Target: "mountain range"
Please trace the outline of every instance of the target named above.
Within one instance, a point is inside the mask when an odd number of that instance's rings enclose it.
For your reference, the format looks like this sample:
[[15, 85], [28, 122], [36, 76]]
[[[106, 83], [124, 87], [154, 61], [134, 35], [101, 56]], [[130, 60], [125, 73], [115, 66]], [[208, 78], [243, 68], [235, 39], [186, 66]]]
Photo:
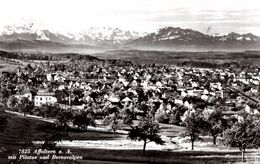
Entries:
[[233, 50], [253, 50], [260, 49], [260, 37], [256, 36], [251, 33], [243, 34], [239, 34], [234, 32], [228, 33], [230, 34], [210, 35], [201, 33], [201, 32], [190, 29], [184, 29], [172, 27], [160, 28], [157, 33], [151, 33], [143, 37], [141, 37], [129, 43], [130, 46], [135, 47], [144, 48], [159, 49], [163, 48], [171, 50]]
[[136, 39], [142, 36], [144, 36], [144, 34], [133, 31], [125, 31], [121, 29], [117, 28], [105, 27], [97, 27], [99, 28], [92, 27], [84, 31], [76, 33], [62, 32], [55, 32], [44, 29], [34, 28], [36, 27], [16, 26], [5, 26], [0, 34], [0, 40], [3, 41], [18, 40], [16, 39], [25, 40], [33, 40], [50, 41], [63, 43], [84, 44], [89, 44], [94, 45], [101, 44], [99, 45], [108, 44], [106, 45], [112, 44], [116, 45], [125, 43], [132, 40]]
[[195, 50], [199, 51], [208, 50], [223, 50], [227, 51], [242, 50], [260, 50], [260, 37], [256, 36], [251, 33], [242, 34], [234, 33], [214, 35], [205, 34], [191, 29], [186, 29], [171, 27], [160, 28], [157, 32], [151, 33], [144, 33], [127, 30], [123, 30], [118, 28], [104, 27], [97, 28], [93, 27], [78, 33], [72, 33], [56, 32], [44, 29], [34, 28], [36, 27], [14, 26], [5, 26], [0, 33], [0, 49], [12, 51], [21, 50], [58, 51], [60, 52], [64, 51], [69, 52], [69, 51], [90, 52], [86, 50], [94, 50], [102, 51], [114, 49], [143, 49], [184, 51]]

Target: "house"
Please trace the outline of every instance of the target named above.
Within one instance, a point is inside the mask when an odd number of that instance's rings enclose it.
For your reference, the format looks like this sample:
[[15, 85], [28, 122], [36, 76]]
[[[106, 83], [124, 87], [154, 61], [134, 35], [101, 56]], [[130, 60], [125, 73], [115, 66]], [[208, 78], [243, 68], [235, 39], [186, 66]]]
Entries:
[[247, 113], [251, 114], [251, 108], [247, 105], [245, 105], [244, 109]]
[[209, 97], [210, 96], [208, 96], [204, 94], [201, 96], [201, 98], [202, 100], [207, 101]]
[[47, 81], [53, 81], [53, 78], [51, 73], [47, 73], [49, 74], [46, 74]]
[[193, 95], [192, 93], [192, 95], [198, 97], [199, 97], [203, 94], [204, 90], [200, 89], [196, 89], [192, 90]]
[[223, 90], [219, 91], [216, 91], [215, 94], [216, 97], [224, 98], [224, 94]]
[[191, 84], [191, 85], [193, 88], [198, 87], [199, 87], [199, 83], [197, 82], [192, 81]]
[[64, 78], [62, 74], [56, 74], [56, 76], [55, 74], [53, 79], [55, 80], [53, 81], [64, 82], [65, 78], [65, 76]]
[[109, 98], [108, 96], [108, 101], [110, 101], [110, 102], [115, 104], [120, 102], [120, 98], [117, 96], [113, 94], [113, 96], [112, 94]]
[[253, 87], [250, 89], [251, 93], [256, 94], [258, 93], [258, 87], [254, 86], [256, 87]]
[[183, 105], [183, 100], [181, 99], [176, 99], [175, 98], [174, 103], [178, 105]]
[[35, 106], [39, 106], [51, 104], [57, 103], [57, 98], [55, 97], [55, 93], [53, 92], [49, 92], [45, 90], [40, 90], [42, 91], [38, 91], [38, 92], [34, 99], [34, 104]]
[[29, 90], [24, 90], [19, 93], [13, 96], [15, 97], [19, 100], [24, 97], [29, 99], [31, 102], [33, 100], [33, 96], [36, 94]]
[[124, 107], [126, 107], [133, 101], [128, 97], [126, 97], [120, 102], [124, 104]]
[[181, 94], [182, 97], [186, 97], [188, 95], [187, 91], [182, 91]]
[[183, 105], [185, 107], [189, 109], [193, 109], [193, 105], [191, 104], [187, 101], [185, 101]]
[[222, 87], [220, 82], [216, 82], [218, 83], [210, 83], [210, 85], [211, 89], [215, 89], [222, 90]]

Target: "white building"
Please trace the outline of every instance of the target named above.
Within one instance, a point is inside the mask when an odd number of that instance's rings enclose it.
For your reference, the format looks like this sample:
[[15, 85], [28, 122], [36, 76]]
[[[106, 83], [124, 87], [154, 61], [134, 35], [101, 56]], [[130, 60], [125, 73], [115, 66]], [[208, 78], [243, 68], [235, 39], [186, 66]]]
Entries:
[[54, 77], [54, 81], [64, 82], [65, 78], [66, 77], [62, 77], [64, 76], [60, 74], [56, 74]]
[[51, 73], [47, 73], [49, 74], [46, 74], [47, 81], [53, 81], [53, 78]]
[[55, 97], [55, 93], [46, 91], [44, 90], [40, 91], [39, 91], [35, 97], [34, 101], [34, 105], [36, 106], [40, 106], [44, 105], [57, 103], [57, 98]]

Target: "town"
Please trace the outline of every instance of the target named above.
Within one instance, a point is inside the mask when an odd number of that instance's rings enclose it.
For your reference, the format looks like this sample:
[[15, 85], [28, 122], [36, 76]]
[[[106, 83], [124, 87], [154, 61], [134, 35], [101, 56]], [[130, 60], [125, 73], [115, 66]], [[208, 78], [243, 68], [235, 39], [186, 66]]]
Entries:
[[[127, 61], [111, 61], [92, 59], [94, 60], [80, 60], [74, 59], [61, 62], [46, 60], [39, 61], [35, 60], [18, 64], [17, 68], [10, 71], [3, 71], [1, 75], [1, 92], [0, 96], [2, 104], [7, 107], [6, 111], [15, 112], [47, 118], [58, 119], [60, 127], [71, 126], [86, 130], [91, 126], [98, 127], [101, 122], [108, 130], [115, 134], [123, 130], [129, 131], [129, 137], [134, 140], [144, 140], [143, 154], [145, 154], [146, 143], [151, 141], [160, 144], [167, 144], [160, 136], [160, 124], [174, 125], [184, 127], [184, 134], [191, 139], [191, 149], [194, 150], [194, 142], [198, 140], [199, 136], [211, 136], [214, 145], [220, 143], [232, 147], [238, 147], [242, 152], [244, 161], [244, 153], [247, 148], [259, 148], [259, 133], [246, 134], [248, 138], [235, 133], [245, 126], [255, 127], [251, 131], [259, 132], [259, 120], [260, 70], [256, 67], [234, 68], [230, 67], [216, 68], [210, 68], [155, 64], [137, 64]], [[143, 124], [149, 124], [147, 133]], [[142, 136], [140, 129], [145, 131], [146, 137]], [[149, 130], [149, 126], [154, 127], [151, 133]], [[234, 138], [235, 134], [239, 138]]]
[[[28, 64], [23, 67], [18, 67], [14, 72], [2, 71], [1, 80], [1, 101], [11, 105], [15, 101], [19, 102], [22, 99], [26, 99], [33, 104], [34, 107], [40, 107], [46, 105], [57, 105], [65, 109], [70, 108], [77, 110], [84, 110], [91, 104], [96, 110], [102, 109], [110, 104], [115, 104], [122, 108], [130, 108], [135, 109], [143, 102], [158, 102], [158, 108], [168, 113], [182, 106], [190, 110], [194, 109], [198, 102], [204, 102], [205, 108], [209, 109], [222, 103], [223, 111], [239, 111], [244, 109], [247, 113], [254, 114], [259, 114], [258, 108], [260, 87], [259, 88], [260, 73], [258, 68], [238, 71], [227, 68], [223, 69], [198, 68], [182, 67], [171, 65], [133, 65], [111, 64], [79, 61], [68, 63], [59, 63], [51, 62]], [[195, 98], [197, 102], [191, 101]]]

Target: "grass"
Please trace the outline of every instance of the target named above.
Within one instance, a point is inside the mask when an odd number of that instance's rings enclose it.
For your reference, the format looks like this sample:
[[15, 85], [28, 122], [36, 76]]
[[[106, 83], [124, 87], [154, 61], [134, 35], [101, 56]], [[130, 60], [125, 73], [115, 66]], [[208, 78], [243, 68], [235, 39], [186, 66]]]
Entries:
[[[38, 120], [33, 118], [29, 118], [23, 117], [8, 113], [8, 122], [7, 127], [4, 132], [0, 132], [0, 148], [6, 149], [6, 151], [2, 152], [0, 150], [0, 158], [2, 158], [6, 159], [8, 154], [9, 155], [18, 151], [19, 148], [25, 143], [29, 141], [38, 140], [45, 140], [46, 136], [53, 134], [56, 130], [52, 128], [51, 123], [46, 122]], [[85, 132], [81, 131], [71, 130], [69, 133], [70, 137], [74, 140], [93, 140], [114, 139], [120, 136], [111, 134], [113, 133], [103, 132], [89, 131]]]
[[[146, 156], [142, 156], [142, 150], [113, 150], [91, 149], [79, 149], [75, 150], [71, 149], [78, 154], [83, 155], [83, 159], [87, 160], [98, 161], [115, 161], [124, 163], [125, 162], [145, 163], [182, 163], [182, 164], [186, 163], [191, 164], [189, 163], [201, 164], [205, 163], [209, 164], [222, 163], [229, 161], [231, 162], [237, 160], [234, 158], [235, 159], [229, 158], [223, 158], [223, 156], [228, 152], [215, 152], [193, 151], [172, 152], [168, 151], [155, 151], [149, 150], [146, 152]], [[237, 155], [237, 153], [233, 153], [233, 155]], [[211, 157], [210, 158], [211, 155], [215, 155]], [[215, 157], [218, 156], [220, 157]]]
[[0, 74], [5, 71], [11, 72], [15, 72], [15, 71], [19, 66], [20, 65], [16, 65], [9, 63], [6, 61], [0, 59]]
[[181, 136], [179, 135], [183, 133], [185, 128], [180, 126], [165, 124], [160, 124], [161, 134], [162, 134], [169, 137], [172, 137]]
[[[75, 155], [79, 155], [83, 156], [83, 160], [78, 163], [145, 163], [180, 163], [211, 164], [222, 163], [236, 161], [240, 161], [240, 151], [233, 152], [227, 151], [216, 152], [210, 151], [177, 151], [165, 150], [161, 151], [157, 150], [147, 150], [146, 156], [142, 156], [142, 150], [121, 150], [103, 149], [81, 148], [71, 148], [72, 153]], [[46, 122], [32, 118], [23, 117], [8, 113], [8, 125], [5, 131], [0, 133], [0, 148], [5, 151], [0, 151], [0, 163], [7, 163], [7, 156], [12, 154], [18, 151], [26, 141], [31, 140], [44, 140], [46, 135], [49, 135], [55, 131], [50, 127], [51, 123]], [[70, 135], [73, 140], [106, 140], [110, 139], [112, 140], [122, 137], [119, 135], [115, 136], [111, 133], [106, 132], [90, 131], [85, 132], [74, 129], [70, 130]], [[176, 137], [179, 133], [183, 131], [183, 127], [173, 126], [174, 125], [161, 124], [162, 129], [162, 133], [168, 134]], [[66, 161], [64, 160], [59, 163], [73, 163], [73, 161]], [[34, 161], [26, 161], [26, 160], [21, 163], [34, 163]], [[231, 157], [226, 157], [227, 153]], [[63, 149], [68, 149], [68, 147]]]
[[[25, 141], [29, 139], [34, 140], [42, 140], [44, 139], [46, 135], [53, 133], [55, 130], [51, 127], [51, 123], [46, 122], [42, 121], [32, 118], [23, 118], [23, 117], [11, 114], [7, 114], [9, 116], [7, 129], [2, 133], [0, 135], [0, 143], [11, 142], [18, 142]], [[69, 133], [72, 138], [76, 140], [80, 140], [82, 139], [86, 140], [90, 139], [94, 140], [107, 139], [112, 139], [116, 137], [111, 133], [105, 132], [87, 131], [89, 132], [87, 132], [76, 130], [71, 129]]]

